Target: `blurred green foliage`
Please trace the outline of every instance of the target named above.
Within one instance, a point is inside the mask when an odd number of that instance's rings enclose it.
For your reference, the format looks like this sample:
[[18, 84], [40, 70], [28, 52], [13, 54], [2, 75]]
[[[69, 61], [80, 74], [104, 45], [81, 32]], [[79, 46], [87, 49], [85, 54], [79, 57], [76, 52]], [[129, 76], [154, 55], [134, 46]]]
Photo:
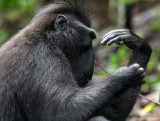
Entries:
[[1, 43], [6, 40], [11, 36], [12, 36], [20, 29], [30, 22], [30, 21], [34, 14], [36, 9], [37, 9], [40, 4], [41, 3], [37, 1], [39, 0], [0, 0], [0, 43]]
[[137, 2], [139, 0], [120, 0], [120, 2], [122, 2], [124, 4], [131, 4]]
[[2, 43], [7, 37], [8, 39], [8, 35], [9, 36], [7, 31], [5, 29], [1, 29], [0, 32], [0, 43]]
[[112, 73], [116, 72], [123, 64], [124, 66], [127, 65], [128, 59], [129, 61], [129, 56], [128, 51], [129, 49], [125, 46], [123, 45], [119, 47], [116, 53], [111, 53], [109, 57], [108, 66], [106, 68], [107, 72], [111, 74]]
[[157, 18], [157, 19], [150, 21], [149, 25], [150, 29], [154, 31], [158, 31], [159, 30], [159, 26], [158, 26], [160, 21], [160, 17]]
[[1, 0], [0, 3], [0, 11], [7, 10], [19, 9], [24, 12], [28, 12], [28, 11], [32, 10], [32, 9], [38, 2], [38, 0]]

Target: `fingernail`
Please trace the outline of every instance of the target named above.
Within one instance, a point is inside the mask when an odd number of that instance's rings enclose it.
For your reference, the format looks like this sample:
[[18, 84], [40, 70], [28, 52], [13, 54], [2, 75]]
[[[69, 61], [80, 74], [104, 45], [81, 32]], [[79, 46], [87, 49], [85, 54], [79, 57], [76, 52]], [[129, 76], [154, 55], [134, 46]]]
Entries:
[[144, 69], [143, 68], [139, 68], [140, 71], [144, 71]]
[[108, 41], [107, 45], [111, 45], [110, 41], [109, 43]]
[[103, 41], [100, 42], [102, 43], [100, 44], [105, 45], [105, 42]]

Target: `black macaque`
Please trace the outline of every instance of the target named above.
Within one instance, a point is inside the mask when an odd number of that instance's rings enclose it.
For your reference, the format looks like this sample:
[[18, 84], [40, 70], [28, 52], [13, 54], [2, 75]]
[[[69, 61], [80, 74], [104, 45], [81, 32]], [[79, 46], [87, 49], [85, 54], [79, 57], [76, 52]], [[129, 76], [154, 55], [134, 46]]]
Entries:
[[122, 67], [115, 73], [107, 77], [101, 81], [90, 81], [93, 75], [94, 61], [94, 56], [92, 44], [92, 40], [96, 38], [96, 34], [94, 30], [90, 28], [90, 21], [87, 13], [86, 15], [81, 4], [74, 0], [68, 0], [67, 2], [63, 1], [48, 5], [33, 18], [32, 22], [7, 42], [0, 47], [0, 121], [83, 121], [92, 120], [101, 121], [109, 120], [116, 121], [125, 120], [133, 106], [140, 88], [141, 82], [144, 76], [144, 70], [150, 56], [151, 50], [147, 43], [146, 43], [141, 39], [127, 30], [116, 30], [106, 35], [102, 44], [110, 44], [114, 43], [121, 44], [123, 43], [133, 50], [133, 55], [127, 67]]

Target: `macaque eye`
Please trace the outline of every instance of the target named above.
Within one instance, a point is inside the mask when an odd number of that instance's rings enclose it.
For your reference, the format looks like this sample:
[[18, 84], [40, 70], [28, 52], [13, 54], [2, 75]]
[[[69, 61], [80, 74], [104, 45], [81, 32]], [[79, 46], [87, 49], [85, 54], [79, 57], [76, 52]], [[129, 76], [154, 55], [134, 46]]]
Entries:
[[54, 28], [58, 31], [62, 31], [67, 29], [68, 27], [68, 22], [67, 18], [63, 15], [58, 15], [54, 23]]

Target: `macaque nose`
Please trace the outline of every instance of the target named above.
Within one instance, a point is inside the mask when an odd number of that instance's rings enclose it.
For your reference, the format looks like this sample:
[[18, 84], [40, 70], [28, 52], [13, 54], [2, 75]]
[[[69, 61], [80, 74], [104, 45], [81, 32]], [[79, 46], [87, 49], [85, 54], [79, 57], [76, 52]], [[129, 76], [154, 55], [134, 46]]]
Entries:
[[93, 29], [89, 28], [89, 35], [91, 40], [93, 40], [97, 38], [96, 31]]

